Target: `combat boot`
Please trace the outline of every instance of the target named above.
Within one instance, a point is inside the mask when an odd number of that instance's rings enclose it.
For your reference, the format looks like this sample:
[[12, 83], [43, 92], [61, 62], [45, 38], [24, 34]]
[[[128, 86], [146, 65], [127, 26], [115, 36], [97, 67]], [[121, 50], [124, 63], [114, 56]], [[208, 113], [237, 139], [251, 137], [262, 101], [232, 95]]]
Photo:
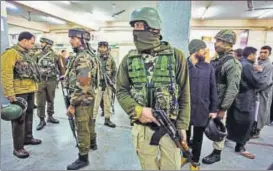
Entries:
[[52, 116], [49, 116], [47, 119], [48, 124], [49, 123], [58, 124], [59, 122], [60, 121], [56, 119]]
[[86, 155], [80, 155], [79, 153], [79, 157], [76, 161], [71, 164], [67, 166], [67, 170], [78, 170], [88, 165], [89, 163], [88, 158], [88, 154]]
[[112, 128], [115, 128], [117, 126], [109, 120], [111, 119], [109, 118], [105, 118], [105, 123], [103, 124]]
[[216, 162], [219, 162], [221, 159], [221, 151], [219, 150], [214, 150], [211, 154], [204, 158], [203, 158], [202, 162], [205, 164], [212, 164]]
[[46, 127], [46, 123], [44, 119], [45, 118], [40, 118], [40, 122], [36, 128], [36, 130], [40, 130], [44, 128], [45, 125]]

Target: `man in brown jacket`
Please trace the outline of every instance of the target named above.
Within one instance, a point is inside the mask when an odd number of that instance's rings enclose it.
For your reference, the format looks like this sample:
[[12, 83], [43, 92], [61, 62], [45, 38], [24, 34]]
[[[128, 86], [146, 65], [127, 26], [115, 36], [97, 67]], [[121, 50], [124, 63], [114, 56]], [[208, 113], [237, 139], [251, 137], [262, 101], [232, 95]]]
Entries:
[[1, 56], [1, 72], [4, 95], [9, 101], [11, 103], [16, 100], [16, 97], [22, 97], [27, 101], [28, 105], [26, 112], [22, 116], [15, 120], [12, 120], [12, 129], [13, 143], [14, 149], [13, 154], [19, 158], [25, 158], [29, 156], [29, 153], [24, 149], [24, 145], [34, 145], [41, 144], [41, 140], [33, 138], [32, 127], [33, 117], [34, 97], [34, 93], [36, 90], [36, 83], [38, 80], [38, 73], [35, 69], [35, 62], [32, 57], [29, 57], [28, 50], [31, 49], [35, 41], [34, 35], [28, 32], [21, 32], [18, 39], [19, 43], [6, 50]]

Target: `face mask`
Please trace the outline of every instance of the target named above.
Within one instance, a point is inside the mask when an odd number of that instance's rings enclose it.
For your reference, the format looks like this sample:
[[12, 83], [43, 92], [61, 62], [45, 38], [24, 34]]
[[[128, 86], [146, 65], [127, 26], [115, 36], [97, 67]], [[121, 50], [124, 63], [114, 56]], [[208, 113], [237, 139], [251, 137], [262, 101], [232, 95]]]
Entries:
[[151, 49], [160, 45], [160, 34], [156, 34], [148, 31], [138, 31], [134, 30], [133, 33], [134, 39], [134, 43], [136, 47], [139, 52], [143, 52], [145, 50]]

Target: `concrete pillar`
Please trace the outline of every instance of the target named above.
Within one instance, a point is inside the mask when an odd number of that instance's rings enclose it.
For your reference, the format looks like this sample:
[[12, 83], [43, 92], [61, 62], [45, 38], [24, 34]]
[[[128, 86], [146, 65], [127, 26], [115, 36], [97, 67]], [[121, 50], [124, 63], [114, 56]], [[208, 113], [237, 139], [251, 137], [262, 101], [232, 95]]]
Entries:
[[172, 46], [173, 46], [183, 51], [187, 57], [189, 55], [188, 51], [188, 47], [190, 31], [191, 8], [191, 1], [157, 1], [157, 9], [162, 20], [162, 31], [161, 33], [163, 37], [163, 40], [170, 42]]
[[[1, 55], [5, 50], [5, 49], [9, 47], [8, 32], [7, 15], [6, 7], [6, 3], [5, 1], [1, 1]], [[2, 85], [1, 83], [0, 92], [1, 105], [6, 103], [7, 102], [6, 98], [3, 97], [3, 92]], [[0, 78], [2, 81], [1, 77], [1, 73], [0, 76]], [[1, 60], [0, 62], [1, 64]]]

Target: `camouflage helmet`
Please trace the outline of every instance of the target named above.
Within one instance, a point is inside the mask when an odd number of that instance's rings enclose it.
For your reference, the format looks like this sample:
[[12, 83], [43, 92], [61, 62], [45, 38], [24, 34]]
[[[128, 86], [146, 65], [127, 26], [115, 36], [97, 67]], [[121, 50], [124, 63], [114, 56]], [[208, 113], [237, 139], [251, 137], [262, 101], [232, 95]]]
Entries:
[[55, 42], [47, 38], [42, 37], [41, 39], [40, 37], [40, 42], [42, 43], [46, 43], [50, 45], [53, 45], [54, 43]]
[[133, 27], [134, 22], [139, 21], [145, 21], [150, 28], [157, 29], [161, 30], [161, 20], [159, 14], [156, 9], [149, 7], [142, 7], [144, 8], [140, 8], [132, 12], [129, 24]]
[[72, 29], [69, 29], [68, 34], [69, 37], [77, 37], [81, 39], [83, 39], [89, 41], [91, 38], [90, 33], [86, 30], [82, 28], [76, 28]]
[[231, 44], [234, 45], [236, 42], [236, 33], [232, 30], [224, 29], [226, 30], [222, 30], [217, 33], [215, 37], [215, 39], [218, 39]]
[[26, 113], [27, 107], [28, 105], [26, 100], [20, 97], [17, 97], [15, 101], [6, 105], [2, 105], [1, 108], [1, 119], [5, 120], [6, 121], [10, 121], [19, 118], [25, 111]]
[[109, 45], [107, 41], [102, 41], [98, 42], [98, 44], [99, 48], [100, 46], [104, 46], [108, 47]]

